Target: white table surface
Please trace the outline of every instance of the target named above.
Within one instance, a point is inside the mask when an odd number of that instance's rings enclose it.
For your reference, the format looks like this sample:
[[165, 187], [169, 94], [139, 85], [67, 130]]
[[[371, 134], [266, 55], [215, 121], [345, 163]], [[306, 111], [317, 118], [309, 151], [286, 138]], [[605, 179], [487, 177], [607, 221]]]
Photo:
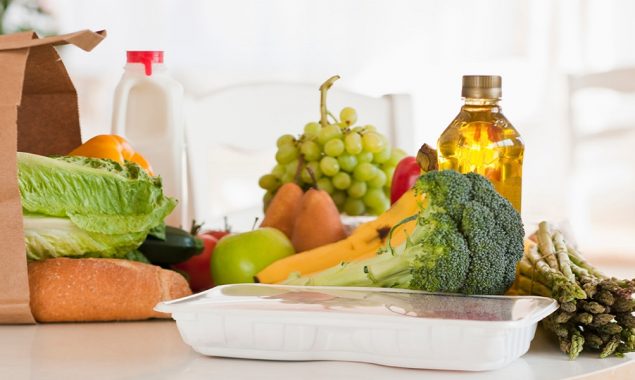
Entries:
[[623, 358], [599, 359], [591, 353], [584, 353], [575, 361], [569, 361], [558, 349], [557, 344], [539, 330], [528, 353], [505, 368], [495, 371], [476, 373], [402, 369], [362, 363], [340, 362], [280, 362], [207, 357], [196, 353], [182, 342], [174, 321], [158, 321], [110, 323], [54, 324], [27, 326], [0, 326], [0, 379], [208, 379], [255, 379], [264, 380], [299, 379], [303, 380], [320, 379], [397, 379], [559, 379], [573, 377], [611, 379], [635, 379], [635, 355], [630, 354]]

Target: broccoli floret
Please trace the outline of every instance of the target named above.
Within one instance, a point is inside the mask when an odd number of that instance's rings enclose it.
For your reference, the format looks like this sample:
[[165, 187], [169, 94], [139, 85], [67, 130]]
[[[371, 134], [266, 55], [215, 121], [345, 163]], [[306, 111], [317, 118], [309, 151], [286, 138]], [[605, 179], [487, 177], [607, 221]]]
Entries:
[[452, 170], [426, 173], [418, 179], [414, 189], [419, 193], [425, 193], [426, 201], [416, 217], [417, 225], [408, 239], [398, 247], [387, 246], [383, 253], [372, 259], [340, 265], [317, 274], [287, 281], [286, 284], [372, 286], [409, 288], [437, 292], [458, 292], [468, 294], [503, 294], [511, 285], [515, 276], [515, 266], [522, 256], [524, 231], [520, 217], [508, 201], [498, 194], [488, 180], [477, 174], [462, 175]]
[[435, 171], [427, 173], [420, 178], [415, 184], [415, 191], [419, 194], [425, 194], [429, 201], [429, 205], [437, 207], [444, 210], [455, 220], [460, 219], [465, 204], [472, 199], [472, 184], [469, 178], [454, 171], [448, 170], [443, 171]]
[[504, 278], [505, 264], [505, 233], [496, 223], [492, 212], [485, 206], [475, 201], [470, 201], [464, 209], [461, 221], [461, 232], [467, 241], [471, 262], [469, 272], [461, 291], [467, 294], [494, 294], [503, 293], [508, 287], [500, 288]]
[[508, 288], [514, 280], [516, 264], [522, 258], [523, 252], [523, 242], [525, 234], [522, 221], [519, 214], [508, 200], [500, 195], [486, 178], [480, 175], [473, 173], [469, 173], [465, 175], [472, 183], [472, 192], [474, 201], [487, 207], [493, 215], [496, 225], [505, 232], [497, 236], [502, 236], [504, 256], [503, 261], [505, 265], [503, 284], [502, 287]]
[[408, 286], [409, 288], [440, 292], [458, 292], [462, 289], [467, 276], [470, 263], [470, 253], [467, 242], [458, 230], [456, 225], [449, 215], [441, 212], [437, 212], [428, 217], [419, 219], [418, 224], [434, 223], [435, 227], [429, 230], [428, 234], [416, 245], [406, 249], [405, 255], [413, 257], [410, 264], [410, 271], [412, 278]]

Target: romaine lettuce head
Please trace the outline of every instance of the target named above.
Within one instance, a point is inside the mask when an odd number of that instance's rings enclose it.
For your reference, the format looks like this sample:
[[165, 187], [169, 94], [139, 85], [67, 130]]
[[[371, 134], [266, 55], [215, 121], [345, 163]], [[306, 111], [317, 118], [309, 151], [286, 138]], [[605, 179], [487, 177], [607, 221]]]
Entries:
[[105, 234], [86, 231], [76, 226], [70, 219], [28, 214], [23, 217], [26, 250], [28, 259], [37, 260], [58, 257], [88, 257], [121, 258], [133, 251], [142, 243], [146, 236], [146, 232], [137, 232], [125, 234]]
[[[177, 201], [164, 195], [160, 177], [151, 177], [135, 163], [126, 161], [123, 165], [111, 160], [70, 156], [48, 157], [18, 152], [18, 181], [25, 221], [25, 239], [29, 257], [38, 258], [65, 256], [82, 256], [121, 257], [141, 244], [150, 230], [162, 223], [164, 218], [174, 209]], [[44, 221], [47, 217], [56, 218], [48, 222]], [[51, 230], [45, 233], [45, 226]]]

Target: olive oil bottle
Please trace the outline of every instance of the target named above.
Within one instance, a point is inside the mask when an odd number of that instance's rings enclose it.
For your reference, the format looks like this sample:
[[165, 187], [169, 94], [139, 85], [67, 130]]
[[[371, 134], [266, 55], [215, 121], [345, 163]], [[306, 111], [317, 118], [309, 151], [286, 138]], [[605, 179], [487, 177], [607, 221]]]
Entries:
[[524, 145], [519, 134], [501, 112], [499, 102], [502, 93], [500, 76], [471, 76], [463, 76], [462, 96], [465, 101], [459, 113], [442, 134], [437, 142], [439, 169], [451, 169], [462, 173], [475, 172], [488, 178], [500, 194], [510, 201], [519, 213], [521, 209], [522, 172]]

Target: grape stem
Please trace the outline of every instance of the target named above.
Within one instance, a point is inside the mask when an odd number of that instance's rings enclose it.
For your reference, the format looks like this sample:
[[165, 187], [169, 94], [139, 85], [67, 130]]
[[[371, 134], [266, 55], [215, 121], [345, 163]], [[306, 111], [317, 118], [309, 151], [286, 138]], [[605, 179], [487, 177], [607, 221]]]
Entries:
[[317, 190], [317, 179], [316, 179], [314, 171], [308, 166], [306, 168], [308, 173], [311, 178], [313, 183], [312, 186], [313, 188]]
[[298, 164], [296, 170], [296, 172], [294, 178], [296, 184], [301, 185], [301, 183], [300, 178], [302, 169], [304, 165], [304, 157], [301, 155], [300, 155], [298, 160]]
[[320, 123], [323, 128], [329, 124], [327, 119], [328, 113], [326, 105], [326, 98], [327, 92], [331, 87], [336, 80], [340, 79], [340, 75], [336, 75], [331, 77], [322, 84], [319, 89], [321, 94], [320, 103]]

